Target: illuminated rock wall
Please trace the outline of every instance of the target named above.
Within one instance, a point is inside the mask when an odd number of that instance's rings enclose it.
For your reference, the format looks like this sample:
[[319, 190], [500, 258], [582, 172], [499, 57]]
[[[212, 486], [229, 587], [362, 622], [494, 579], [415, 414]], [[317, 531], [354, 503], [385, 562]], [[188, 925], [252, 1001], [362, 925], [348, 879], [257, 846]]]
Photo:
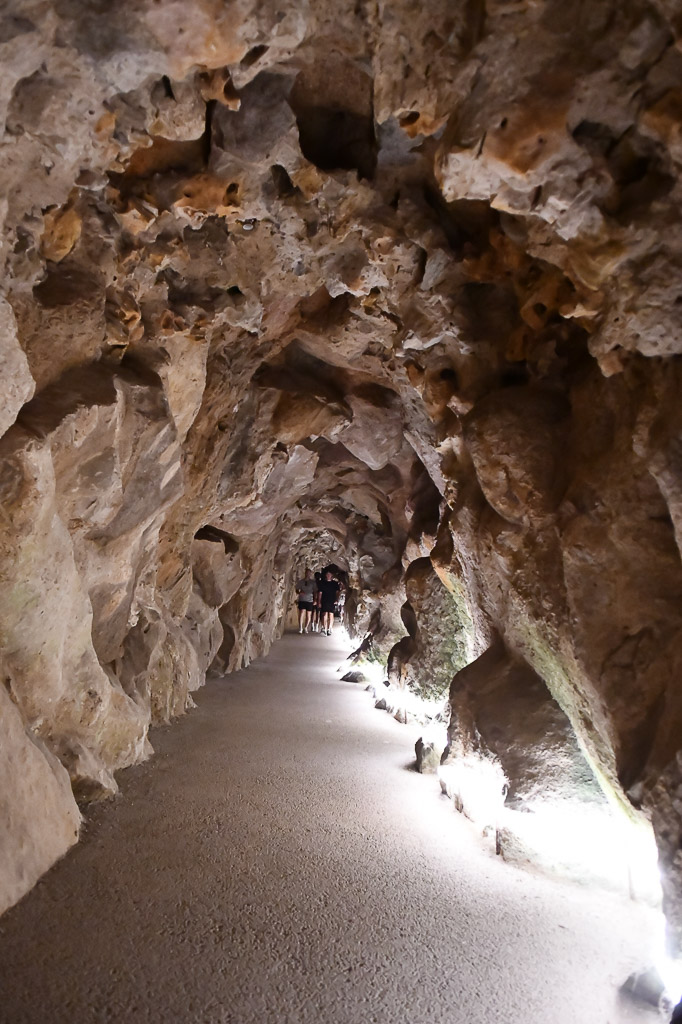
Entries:
[[[64, 767], [80, 800], [114, 792], [114, 771], [149, 755], [148, 725], [184, 712], [211, 665], [232, 671], [267, 651], [289, 611], [292, 578], [306, 559], [347, 567], [353, 589], [349, 605], [358, 632], [370, 626], [400, 685], [415, 693], [446, 695], [450, 676], [497, 643], [549, 691], [611, 799], [652, 819], [659, 844], [672, 929], [682, 928], [679, 813], [682, 643], [681, 508], [679, 129], [682, 15], [672, 3], [472, 3], [297, 5], [127, 2], [101, 13], [69, 0], [41, 6], [26, 0], [0, 19], [0, 113], [5, 127], [0, 164], [3, 279], [0, 340], [4, 387], [0, 426], [0, 626], [3, 678], [13, 708], [7, 725], [8, 777], [23, 757], [55, 792], [51, 813], [61, 827], [39, 828], [38, 784], [5, 788], [10, 817], [30, 838], [30, 865], [22, 866], [22, 843], [10, 844], [0, 901], [6, 907], [73, 841], [78, 814], [62, 784]], [[451, 735], [462, 735], [455, 687]]]

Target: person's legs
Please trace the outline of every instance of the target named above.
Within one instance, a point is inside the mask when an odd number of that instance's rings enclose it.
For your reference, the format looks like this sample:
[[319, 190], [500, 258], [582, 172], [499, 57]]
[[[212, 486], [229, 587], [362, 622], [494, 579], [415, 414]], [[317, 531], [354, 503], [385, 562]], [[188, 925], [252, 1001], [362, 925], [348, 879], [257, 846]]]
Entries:
[[312, 611], [312, 606], [308, 606], [305, 611], [305, 618], [304, 629], [305, 633], [310, 632], [311, 625]]
[[331, 635], [333, 622], [333, 611], [325, 611], [324, 614], [323, 624], [327, 635]]
[[303, 633], [305, 614], [305, 609], [302, 602], [300, 600], [298, 603], [298, 615], [299, 633]]

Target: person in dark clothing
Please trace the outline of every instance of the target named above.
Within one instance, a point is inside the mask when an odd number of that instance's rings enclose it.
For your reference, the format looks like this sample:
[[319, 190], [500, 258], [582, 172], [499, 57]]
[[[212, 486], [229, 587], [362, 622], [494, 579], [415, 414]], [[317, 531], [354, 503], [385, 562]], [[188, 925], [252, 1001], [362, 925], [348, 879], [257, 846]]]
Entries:
[[318, 590], [318, 600], [321, 614], [322, 628], [322, 632], [329, 636], [332, 635], [332, 630], [334, 619], [334, 614], [335, 606], [340, 589], [340, 585], [336, 579], [334, 579], [331, 571], [327, 570], [324, 574], [324, 579], [319, 583]]

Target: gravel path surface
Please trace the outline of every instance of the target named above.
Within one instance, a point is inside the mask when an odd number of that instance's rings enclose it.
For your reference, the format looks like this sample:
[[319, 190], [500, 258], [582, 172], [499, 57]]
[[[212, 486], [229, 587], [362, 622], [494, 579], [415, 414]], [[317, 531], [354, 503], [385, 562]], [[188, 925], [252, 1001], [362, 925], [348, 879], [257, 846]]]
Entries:
[[199, 710], [151, 736], [157, 755], [147, 764], [120, 774], [122, 797], [91, 810], [82, 842], [16, 907], [0, 919], [0, 1020], [5, 1024], [176, 1024], [624, 1024], [657, 1021], [661, 1018], [618, 997], [617, 987], [645, 955], [652, 915], [637, 906], [509, 867], [481, 848], [473, 830], [439, 793], [436, 781], [411, 771], [410, 733], [384, 713], [374, 711], [361, 687], [341, 682], [335, 671], [343, 655], [337, 638], [291, 634], [275, 645], [269, 657], [245, 671], [210, 683], [196, 695]]

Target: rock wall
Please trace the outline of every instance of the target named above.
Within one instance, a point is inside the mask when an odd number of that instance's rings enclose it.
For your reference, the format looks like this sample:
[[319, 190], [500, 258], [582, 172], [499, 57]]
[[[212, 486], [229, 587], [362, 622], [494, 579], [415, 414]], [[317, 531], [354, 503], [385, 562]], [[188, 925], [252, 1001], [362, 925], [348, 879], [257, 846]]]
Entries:
[[[350, 571], [352, 622], [360, 635], [369, 628], [403, 688], [431, 697], [447, 695], [450, 677], [490, 649], [501, 650], [563, 714], [609, 799], [654, 822], [672, 937], [682, 937], [680, 773], [682, 634], [680, 353], [682, 349], [679, 193], [682, 7], [673, 0], [533, 3], [307, 4], [281, 10], [269, 2], [127, 0], [108, 10], [64, 0], [19, 0], [0, 17], [1, 237], [0, 363], [4, 384], [0, 426], [0, 623], [9, 831], [0, 906], [11, 904], [73, 840], [79, 816], [63, 782], [66, 769], [79, 801], [114, 792], [114, 772], [149, 755], [148, 726], [184, 712], [209, 668], [232, 671], [267, 651], [289, 611], [292, 578], [308, 557], [336, 561]], [[450, 736], [464, 736], [458, 682], [454, 683]]]

